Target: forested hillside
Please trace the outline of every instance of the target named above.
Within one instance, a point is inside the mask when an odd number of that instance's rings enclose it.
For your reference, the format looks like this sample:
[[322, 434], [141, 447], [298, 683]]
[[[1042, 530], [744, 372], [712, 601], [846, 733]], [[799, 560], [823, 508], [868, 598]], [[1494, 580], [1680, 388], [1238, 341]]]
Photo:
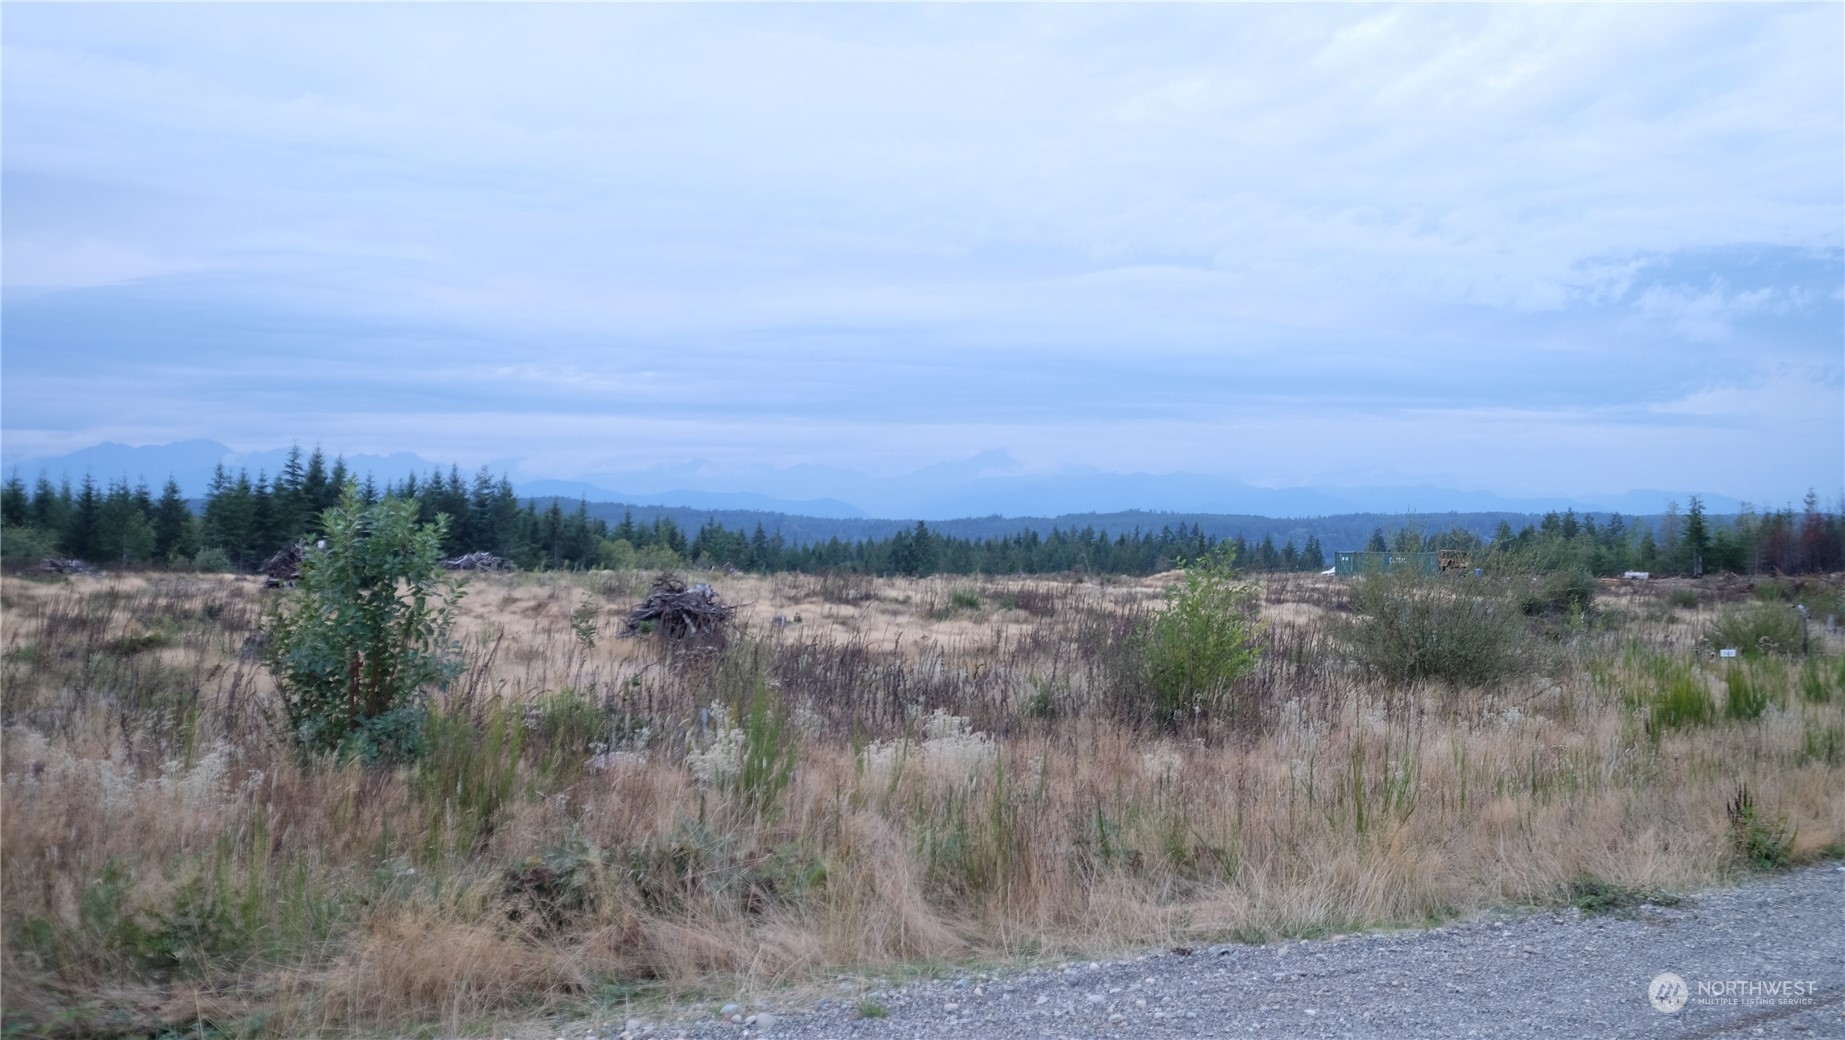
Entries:
[[494, 552], [525, 568], [727, 566], [749, 571], [853, 571], [876, 574], [1151, 573], [1229, 542], [1243, 568], [1260, 571], [1315, 571], [1328, 567], [1335, 551], [1465, 549], [1515, 555], [1542, 567], [1611, 575], [1630, 569], [1677, 573], [1714, 571], [1794, 573], [1845, 568], [1845, 521], [1810, 492], [1801, 508], [1709, 516], [1693, 495], [1685, 512], [1636, 519], [1613, 515], [1472, 513], [1417, 517], [1359, 514], [1299, 519], [1143, 512], [1024, 518], [984, 517], [936, 523], [811, 517], [518, 498], [509, 480], [484, 469], [465, 479], [457, 468], [383, 485], [348, 471], [343, 461], [295, 448], [275, 475], [219, 469], [203, 502], [188, 502], [170, 478], [159, 493], [121, 478], [102, 486], [88, 476], [76, 487], [40, 476], [30, 488], [16, 471], [0, 489], [4, 557], [16, 567], [54, 556], [113, 566], [150, 565], [209, 570], [252, 570], [281, 548], [315, 535], [318, 518], [351, 480], [367, 502], [387, 497], [415, 500], [424, 522], [446, 515], [445, 552]]

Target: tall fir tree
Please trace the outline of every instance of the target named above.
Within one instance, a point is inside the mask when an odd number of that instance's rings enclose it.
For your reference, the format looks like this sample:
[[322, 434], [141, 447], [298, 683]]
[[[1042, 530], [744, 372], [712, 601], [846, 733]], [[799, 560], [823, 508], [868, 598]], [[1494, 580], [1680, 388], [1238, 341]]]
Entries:
[[198, 548], [190, 544], [193, 518], [189, 507], [176, 480], [170, 475], [163, 487], [162, 493], [153, 510], [154, 554], [158, 559], [166, 559], [175, 555], [190, 556]]

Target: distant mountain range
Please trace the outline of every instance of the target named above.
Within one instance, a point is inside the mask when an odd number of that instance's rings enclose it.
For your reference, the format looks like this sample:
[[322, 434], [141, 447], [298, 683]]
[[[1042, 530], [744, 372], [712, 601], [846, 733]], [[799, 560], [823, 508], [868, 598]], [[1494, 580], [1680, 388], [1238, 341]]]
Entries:
[[[1045, 536], [1054, 529], [1078, 533], [1086, 528], [1112, 537], [1194, 526], [1217, 538], [1241, 536], [1252, 544], [1271, 537], [1278, 548], [1290, 541], [1303, 548], [1308, 538], [1317, 536], [1326, 552], [1361, 548], [1376, 529], [1390, 536], [1403, 526], [1414, 526], [1426, 534], [1459, 528], [1489, 540], [1502, 520], [1516, 530], [1541, 520], [1538, 514], [1499, 512], [1454, 512], [1410, 515], [1362, 512], [1303, 518], [1281, 518], [1242, 514], [1185, 513], [1138, 511], [1007, 517], [998, 515], [927, 522], [931, 532], [974, 540], [1008, 537], [1030, 530]], [[797, 547], [834, 538], [846, 542], [881, 540], [913, 525], [916, 521], [862, 518], [831, 518], [775, 512], [589, 502], [586, 512], [615, 526], [626, 516], [643, 526], [667, 518], [689, 534], [711, 521], [728, 530], [754, 531], [757, 526]], [[555, 501], [566, 508], [576, 508], [577, 500], [538, 500], [543, 508]], [[1657, 517], [1629, 516], [1633, 524], [1655, 522]]]
[[[651, 469], [583, 474], [574, 480], [517, 478], [518, 459], [490, 466], [493, 473], [509, 473], [520, 496], [722, 512], [751, 512], [836, 520], [943, 521], [972, 517], [1015, 518], [1054, 518], [1084, 515], [1300, 517], [1369, 514], [1396, 516], [1458, 513], [1524, 515], [1572, 508], [1583, 513], [1659, 514], [1673, 501], [1685, 505], [1690, 493], [1640, 489], [1615, 494], [1510, 496], [1487, 491], [1404, 484], [1262, 488], [1226, 477], [1192, 473], [1126, 474], [1074, 468], [1050, 473], [1024, 472], [1006, 453], [993, 451], [894, 477], [819, 466], [723, 468], [700, 462]], [[51, 458], [14, 458], [0, 450], [0, 465], [32, 482], [41, 471], [54, 479], [145, 480], [156, 489], [171, 475], [189, 496], [202, 496], [217, 465], [274, 475], [286, 461], [287, 449], [240, 453], [212, 440], [191, 440], [164, 445], [132, 446], [110, 442]], [[347, 469], [389, 483], [449, 466], [402, 453], [346, 456]], [[1721, 493], [1701, 495], [1711, 514], [1734, 513], [1742, 503]]]

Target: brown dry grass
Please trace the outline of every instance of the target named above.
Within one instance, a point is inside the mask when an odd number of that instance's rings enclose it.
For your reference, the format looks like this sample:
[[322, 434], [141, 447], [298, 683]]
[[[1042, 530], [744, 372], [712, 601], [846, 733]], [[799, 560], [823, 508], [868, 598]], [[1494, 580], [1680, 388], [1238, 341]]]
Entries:
[[[608, 633], [647, 575], [498, 575], [473, 581], [461, 613], [464, 677], [432, 707], [466, 722], [467, 769], [509, 778], [504, 803], [469, 796], [432, 766], [377, 770], [299, 761], [266, 714], [274, 689], [246, 651], [266, 595], [251, 581], [159, 576], [0, 581], [4, 637], [5, 983], [9, 1024], [56, 1033], [194, 1023], [330, 1035], [430, 1023], [458, 1033], [564, 1005], [590, 1009], [649, 990], [678, 995], [724, 992], [947, 958], [1047, 957], [1126, 944], [1319, 934], [1425, 922], [1495, 904], [1551, 901], [1583, 877], [1645, 890], [1710, 884], [1742, 869], [1725, 806], [1744, 782], [1802, 858], [1843, 847], [1845, 688], [1830, 642], [1825, 701], [1807, 699], [1786, 663], [1755, 666], [1777, 701], [1761, 718], [1666, 730], [1647, 724], [1657, 661], [1688, 662], [1701, 621], [1643, 589], [1609, 589], [1598, 624], [1541, 628], [1543, 670], [1484, 689], [1391, 688], [1366, 681], [1337, 636], [1344, 595], [1329, 579], [1276, 579], [1263, 591], [1265, 661], [1246, 682], [1261, 724], [1160, 734], [1122, 726], [1105, 708], [1128, 623], [1158, 602], [1163, 583], [714, 576], [726, 599], [747, 604], [743, 631], [724, 652], [674, 653], [649, 640], [578, 640], [570, 615], [589, 604]], [[757, 677], [774, 690], [798, 727], [798, 768], [767, 814], [750, 811], [721, 751]], [[495, 725], [518, 743], [496, 759], [488, 750]], [[1715, 664], [1697, 664], [1715, 698], [1722, 687]]]

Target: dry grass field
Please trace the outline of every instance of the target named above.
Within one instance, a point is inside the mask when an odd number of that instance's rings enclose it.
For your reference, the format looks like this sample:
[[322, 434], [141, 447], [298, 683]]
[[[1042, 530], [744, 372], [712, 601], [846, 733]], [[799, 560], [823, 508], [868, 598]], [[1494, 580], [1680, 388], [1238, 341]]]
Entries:
[[1517, 668], [1486, 682], [1387, 679], [1349, 588], [1329, 577], [1277, 577], [1260, 588], [1259, 662], [1216, 711], [1164, 727], [1133, 721], [1136, 634], [1161, 603], [1166, 582], [700, 575], [745, 610], [726, 645], [674, 646], [613, 635], [653, 575], [604, 573], [477, 576], [460, 606], [458, 678], [431, 698], [427, 753], [410, 766], [303, 761], [276, 720], [275, 689], [252, 649], [270, 593], [248, 578], [160, 574], [0, 580], [4, 697], [4, 990], [9, 1031], [74, 1036], [208, 1027], [219, 1035], [344, 1035], [420, 1029], [475, 1033], [564, 1006], [594, 1013], [649, 994], [716, 994], [946, 960], [1051, 957], [1124, 945], [1311, 935], [1420, 924], [1492, 905], [1612, 902], [1845, 851], [1845, 644], [1816, 627], [1812, 654], [1719, 661], [1704, 643], [1712, 622], [1752, 608], [1746, 592], [1714, 583], [1601, 587], [1592, 611], [1518, 618]]

